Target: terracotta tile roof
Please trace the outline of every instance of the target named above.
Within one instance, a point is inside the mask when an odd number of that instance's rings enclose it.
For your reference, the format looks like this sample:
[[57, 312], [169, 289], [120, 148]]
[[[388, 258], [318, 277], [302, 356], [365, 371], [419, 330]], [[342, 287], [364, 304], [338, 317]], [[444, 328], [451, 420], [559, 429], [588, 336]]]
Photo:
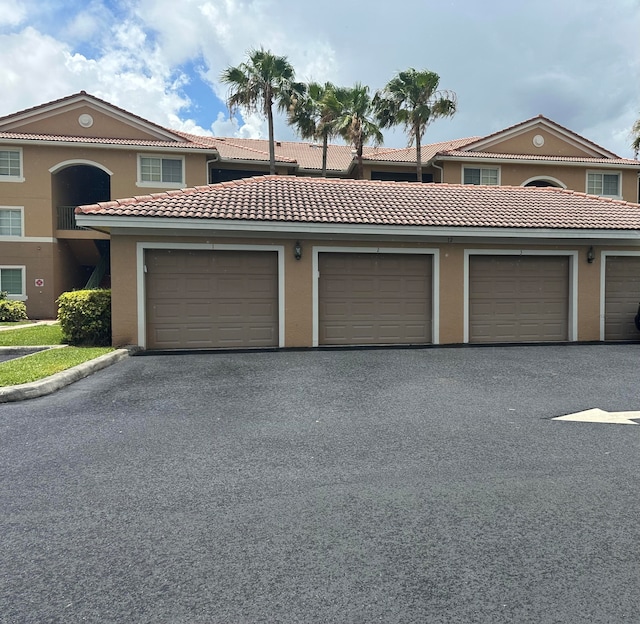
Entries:
[[[363, 159], [367, 161], [376, 161], [386, 163], [390, 162], [407, 163], [416, 163], [416, 146], [402, 149], [380, 149], [376, 152], [371, 152], [364, 155]], [[457, 149], [477, 140], [478, 137], [466, 138], [421, 145], [421, 158], [423, 165], [430, 160], [437, 154]]]
[[[275, 150], [277, 160], [281, 162], [288, 162], [297, 163], [304, 170], [322, 170], [322, 145], [312, 142], [276, 141]], [[269, 148], [267, 139], [219, 138], [212, 138], [220, 154], [222, 160], [256, 160], [259, 154], [263, 155], [263, 159], [268, 161]], [[327, 162], [328, 171], [343, 173], [348, 171], [354, 159], [351, 146], [336, 144], [328, 145]], [[365, 146], [364, 154], [376, 153], [377, 148]]]
[[452, 150], [440, 152], [438, 156], [442, 158], [448, 157], [457, 159], [461, 158], [470, 160], [477, 159], [504, 160], [537, 161], [545, 162], [568, 163], [601, 165], [628, 165], [640, 169], [640, 161], [631, 159], [619, 158], [601, 158], [566, 156], [547, 155], [529, 154], [519, 154], [469, 151], [452, 149]]
[[76, 214], [126, 217], [175, 218], [201, 220], [243, 220], [249, 222], [286, 222], [438, 227], [640, 230], [640, 205], [597, 197], [557, 188], [510, 187], [363, 181], [322, 178], [307, 178], [287, 176], [263, 176], [214, 185], [179, 190], [79, 207]]
[[213, 151], [214, 147], [207, 141], [166, 141], [123, 138], [86, 137], [10, 132], [4, 132], [0, 131], [0, 142], [4, 139], [11, 140], [45, 142], [75, 143], [80, 144], [103, 145], [144, 146], [163, 148], [169, 148], [178, 150], [185, 149], [201, 149]]

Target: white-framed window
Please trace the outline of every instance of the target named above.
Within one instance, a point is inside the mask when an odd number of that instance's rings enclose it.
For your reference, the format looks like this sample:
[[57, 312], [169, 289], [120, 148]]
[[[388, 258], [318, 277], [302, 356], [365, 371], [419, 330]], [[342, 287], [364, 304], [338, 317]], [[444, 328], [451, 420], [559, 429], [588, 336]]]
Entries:
[[9, 298], [14, 299], [25, 299], [25, 267], [21, 266], [0, 266], [0, 291], [6, 292]]
[[169, 186], [167, 187], [181, 188], [184, 184], [184, 157], [170, 157], [151, 155], [138, 155], [138, 186], [162, 187]]
[[0, 181], [22, 182], [24, 179], [22, 175], [22, 149], [0, 149]]
[[590, 194], [608, 197], [621, 197], [621, 174], [618, 172], [593, 172], [587, 172], [587, 193]]
[[500, 181], [499, 168], [493, 167], [465, 167], [463, 169], [463, 184], [480, 185], [499, 185]]
[[15, 237], [19, 237], [23, 236], [23, 208], [0, 206], [0, 236]]

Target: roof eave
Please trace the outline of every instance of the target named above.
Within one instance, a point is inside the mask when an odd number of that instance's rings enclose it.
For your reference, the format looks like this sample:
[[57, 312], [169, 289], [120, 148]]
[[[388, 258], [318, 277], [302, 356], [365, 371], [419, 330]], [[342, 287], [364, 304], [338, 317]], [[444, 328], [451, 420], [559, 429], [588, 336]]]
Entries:
[[212, 232], [230, 232], [283, 234], [325, 234], [424, 237], [481, 238], [506, 239], [591, 239], [635, 241], [640, 245], [640, 229], [627, 230], [615, 229], [535, 228], [466, 227], [458, 226], [412, 226], [351, 223], [327, 223], [292, 221], [276, 221], [221, 219], [206, 219], [120, 216], [89, 214], [76, 214], [76, 222], [79, 226], [92, 228], [110, 232], [116, 231], [127, 232], [134, 230], [158, 230], [179, 234], [189, 230], [202, 232], [203, 237]]
[[638, 164], [630, 163], [608, 163], [600, 161], [596, 162], [580, 161], [562, 161], [550, 159], [548, 160], [520, 158], [485, 157], [487, 156], [475, 157], [470, 152], [470, 156], [455, 156], [439, 154], [432, 161], [440, 161], [489, 163], [510, 164], [547, 165], [573, 167], [583, 167], [606, 168], [640, 170], [640, 161]]
[[41, 139], [16, 139], [0, 137], [0, 144], [10, 143], [17, 145], [36, 145], [62, 147], [75, 147], [82, 146], [83, 148], [123, 150], [149, 151], [158, 152], [169, 152], [173, 153], [178, 152], [191, 153], [195, 152], [202, 153], [216, 153], [215, 148], [206, 146], [200, 147], [191, 146], [187, 143], [177, 141], [175, 146], [162, 146], [127, 144], [101, 143], [76, 141], [60, 141]]

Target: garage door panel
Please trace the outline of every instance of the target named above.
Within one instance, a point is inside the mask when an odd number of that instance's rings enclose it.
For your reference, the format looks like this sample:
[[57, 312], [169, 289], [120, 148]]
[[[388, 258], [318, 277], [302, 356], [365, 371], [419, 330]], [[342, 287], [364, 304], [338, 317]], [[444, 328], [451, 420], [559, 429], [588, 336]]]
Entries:
[[319, 344], [395, 344], [415, 342], [431, 342], [431, 321], [432, 261], [429, 255], [334, 253], [320, 253], [319, 258]]
[[147, 250], [146, 257], [147, 332], [148, 348], [214, 348], [278, 346], [278, 301], [277, 252]]
[[470, 256], [469, 261], [469, 339], [473, 342], [524, 342], [563, 341], [568, 339], [569, 285], [569, 257], [529, 256]]
[[640, 300], [640, 256], [608, 256], [606, 260], [605, 273], [605, 340], [640, 340], [640, 333], [635, 326], [634, 320]]

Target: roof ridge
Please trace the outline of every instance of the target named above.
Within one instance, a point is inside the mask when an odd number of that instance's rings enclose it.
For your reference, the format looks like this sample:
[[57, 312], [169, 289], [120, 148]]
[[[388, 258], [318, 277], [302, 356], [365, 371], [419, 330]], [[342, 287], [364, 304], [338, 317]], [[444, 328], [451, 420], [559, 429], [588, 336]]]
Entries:
[[537, 115], [506, 127], [479, 138], [464, 147], [468, 147], [474, 144], [491, 138], [537, 120], [542, 120], [554, 126], [591, 145], [600, 151], [609, 154], [615, 159], [620, 159], [620, 156], [574, 131], [551, 119], [542, 114]]
[[0, 117], [0, 125], [13, 118], [42, 109], [52, 106], [62, 104], [75, 99], [86, 98], [116, 110], [124, 114], [170, 134], [175, 134], [174, 130], [161, 125], [107, 101], [89, 93], [82, 89], [81, 91], [44, 103], [31, 107]]
[[[220, 141], [221, 138], [225, 144], [230, 145], [239, 149], [246, 150], [268, 156], [270, 155], [268, 151], [260, 150], [250, 147], [245, 146], [232, 142], [234, 138], [220, 137], [212, 137], [213, 141]], [[284, 156], [278, 156], [276, 153], [276, 161], [293, 163], [297, 163], [297, 160]], [[217, 149], [217, 145], [213, 146]]]

